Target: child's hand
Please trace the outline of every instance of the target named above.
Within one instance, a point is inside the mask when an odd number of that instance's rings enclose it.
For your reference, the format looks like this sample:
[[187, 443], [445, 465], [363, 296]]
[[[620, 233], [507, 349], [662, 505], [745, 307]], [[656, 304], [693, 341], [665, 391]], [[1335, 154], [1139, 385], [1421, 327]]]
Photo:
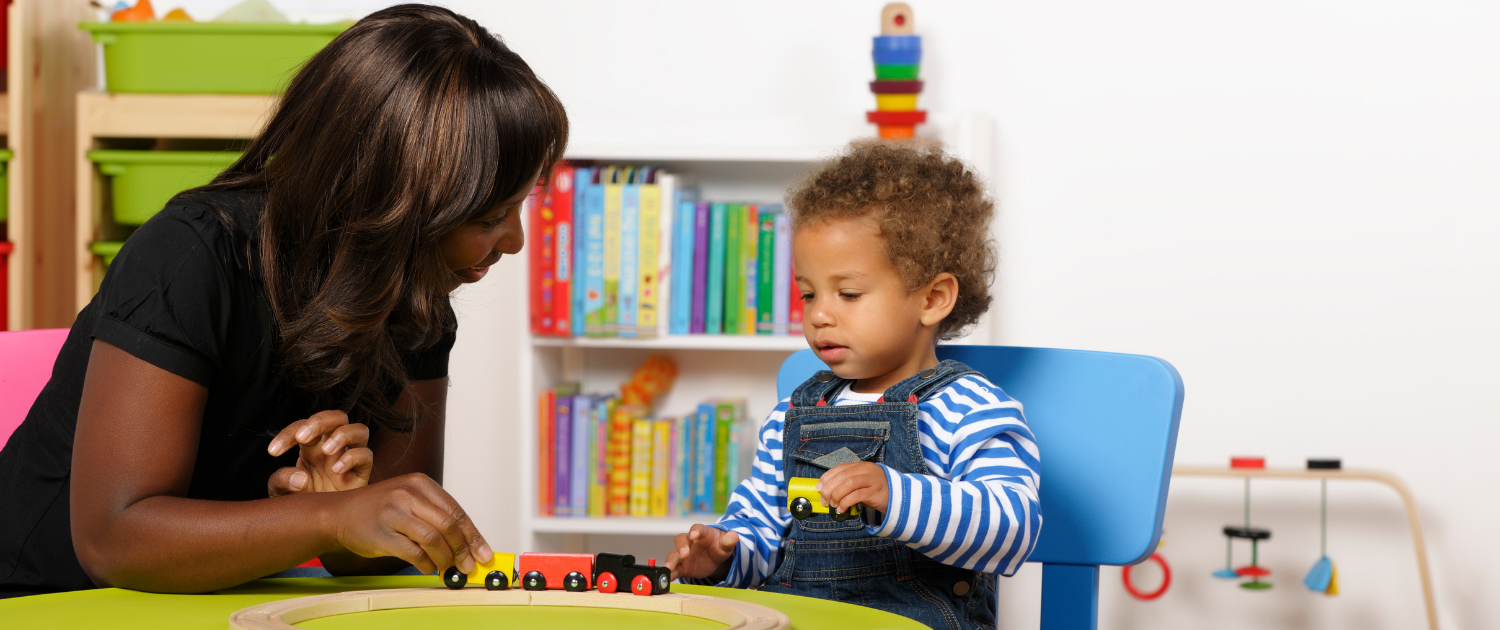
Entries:
[[665, 564], [672, 572], [672, 578], [713, 578], [720, 582], [727, 577], [730, 563], [738, 543], [738, 534], [695, 523], [687, 534], [678, 534], [674, 540], [675, 550], [667, 555]]
[[271, 441], [268, 451], [272, 456], [278, 456], [288, 451], [294, 444], [299, 446], [299, 457], [295, 467], [284, 467], [276, 471], [268, 481], [269, 496], [303, 492], [328, 492], [354, 489], [368, 485], [374, 454], [368, 447], [369, 432], [366, 424], [350, 424], [346, 415], [343, 411], [331, 410], [318, 413], [307, 419], [288, 425]]
[[820, 492], [823, 504], [841, 513], [848, 510], [858, 503], [870, 509], [883, 513], [887, 511], [889, 494], [885, 471], [881, 466], [870, 462], [856, 462], [836, 465], [820, 477], [816, 489]]

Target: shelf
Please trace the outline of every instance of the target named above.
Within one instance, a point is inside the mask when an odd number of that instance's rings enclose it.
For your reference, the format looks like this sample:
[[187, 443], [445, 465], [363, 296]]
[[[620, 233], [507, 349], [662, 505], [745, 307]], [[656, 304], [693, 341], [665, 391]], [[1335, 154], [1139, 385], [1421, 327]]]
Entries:
[[86, 123], [85, 131], [93, 137], [194, 138], [254, 138], [276, 105], [277, 95], [148, 94], [123, 94], [86, 91], [79, 93], [79, 118]]
[[531, 521], [533, 531], [539, 533], [592, 534], [605, 535], [674, 535], [687, 532], [693, 524], [707, 524], [717, 520], [719, 514], [702, 514], [695, 517], [669, 517], [665, 518], [639, 517], [576, 518], [562, 517], [534, 517]]
[[532, 345], [539, 347], [637, 349], [670, 350], [766, 351], [779, 352], [792, 352], [807, 348], [807, 342], [801, 335], [793, 336], [709, 335], [690, 335], [640, 339], [602, 337], [552, 337], [532, 336]]

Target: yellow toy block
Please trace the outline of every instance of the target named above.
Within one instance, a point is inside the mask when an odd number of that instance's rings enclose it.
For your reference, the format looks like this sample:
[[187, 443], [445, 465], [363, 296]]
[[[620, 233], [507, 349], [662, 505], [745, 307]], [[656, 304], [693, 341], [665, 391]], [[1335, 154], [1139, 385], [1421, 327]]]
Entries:
[[878, 111], [913, 111], [917, 109], [918, 94], [876, 94], [877, 108]]
[[828, 506], [823, 505], [820, 500], [821, 494], [815, 489], [819, 479], [792, 477], [788, 483], [788, 508], [794, 518], [798, 520], [804, 520], [818, 514], [831, 514], [832, 520], [840, 522], [850, 520], [857, 517], [861, 514], [861, 505], [855, 505], [842, 514], [832, 514]]
[[[517, 586], [518, 578], [516, 571], [516, 554], [495, 552], [490, 563], [479, 563], [476, 558], [476, 567], [472, 573], [465, 575], [456, 567], [451, 567], [442, 573], [444, 584], [451, 589], [460, 589], [467, 585], [481, 585], [490, 590], [503, 590]], [[488, 576], [493, 572], [501, 573], [493, 583], [488, 582]]]

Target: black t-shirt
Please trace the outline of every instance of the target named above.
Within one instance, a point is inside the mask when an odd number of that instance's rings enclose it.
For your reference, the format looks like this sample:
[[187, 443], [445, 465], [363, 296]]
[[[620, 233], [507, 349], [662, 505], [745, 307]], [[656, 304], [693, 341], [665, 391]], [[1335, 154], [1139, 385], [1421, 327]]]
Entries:
[[[26, 417], [0, 453], [0, 597], [94, 588], [75, 556], [69, 521], [69, 490], [72, 447], [81, 395], [93, 338], [108, 342], [143, 360], [206, 387], [209, 393], [187, 498], [232, 501], [266, 498], [268, 477], [279, 467], [295, 465], [297, 448], [277, 459], [266, 454], [270, 439], [285, 426], [318, 411], [310, 408], [310, 398], [282, 379], [275, 368], [276, 337], [273, 318], [248, 245], [232, 233], [211, 209], [195, 201], [175, 200], [133, 234], [112, 263], [95, 298], [79, 314], [56, 361], [51, 378]], [[455, 336], [450, 330], [433, 348], [403, 356], [409, 381], [445, 377]], [[262, 209], [261, 196], [215, 193], [203, 199], [229, 214], [245, 235]]]

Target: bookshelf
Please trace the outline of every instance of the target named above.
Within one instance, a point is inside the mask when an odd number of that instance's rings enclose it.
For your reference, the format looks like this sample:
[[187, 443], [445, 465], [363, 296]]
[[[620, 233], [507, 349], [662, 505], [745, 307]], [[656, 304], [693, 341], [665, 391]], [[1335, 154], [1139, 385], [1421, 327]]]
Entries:
[[[522, 550], [577, 552], [617, 551], [661, 559], [670, 548], [671, 536], [687, 531], [692, 524], [713, 522], [718, 513], [664, 518], [622, 517], [587, 518], [538, 515], [537, 398], [543, 390], [564, 383], [579, 382], [584, 392], [614, 392], [634, 368], [655, 352], [671, 356], [678, 363], [679, 379], [657, 408], [659, 416], [676, 417], [693, 410], [700, 401], [717, 397], [745, 397], [748, 421], [740, 439], [754, 445], [759, 423], [776, 404], [775, 375], [785, 357], [807, 347], [802, 336], [678, 335], [646, 339], [557, 337], [535, 336], [519, 329], [518, 386], [521, 395], [515, 418], [519, 418], [519, 545]], [[702, 200], [780, 203], [789, 184], [820, 160], [833, 155], [851, 140], [874, 133], [858, 116], [815, 117], [776, 128], [809, 130], [804, 134], [771, 134], [765, 139], [733, 138], [725, 143], [669, 144], [648, 140], [632, 143], [625, 139], [595, 142], [584, 139], [588, 124], [583, 122], [567, 157], [604, 163], [660, 165], [684, 176], [685, 186], [698, 188]], [[990, 181], [992, 123], [982, 116], [935, 116], [928, 130], [947, 150], [968, 162]], [[988, 322], [981, 322], [965, 343], [989, 343]], [[525, 287], [526, 267], [520, 263], [506, 273], [520, 274], [519, 285]], [[674, 138], [695, 137], [691, 134], [665, 134]], [[724, 134], [708, 134], [696, 137], [715, 138]]]

